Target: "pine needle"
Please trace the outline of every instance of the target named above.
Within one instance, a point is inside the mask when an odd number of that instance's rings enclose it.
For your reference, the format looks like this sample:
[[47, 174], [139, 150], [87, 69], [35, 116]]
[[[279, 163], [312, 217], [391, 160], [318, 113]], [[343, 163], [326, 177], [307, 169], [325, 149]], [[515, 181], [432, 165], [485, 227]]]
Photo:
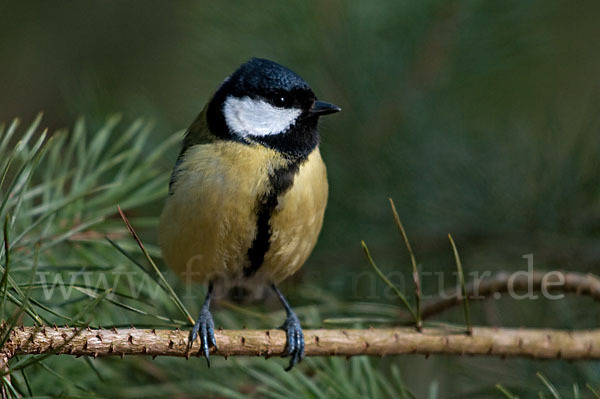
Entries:
[[[26, 310], [28, 308], [30, 295], [32, 290], [30, 286], [27, 290], [22, 301], [22, 304], [17, 310], [13, 316], [11, 316], [9, 324], [3, 332], [3, 334], [0, 340], [0, 348], [4, 346], [9, 337], [12, 330], [19, 321], [21, 316]], [[39, 244], [35, 246], [34, 263], [31, 273], [30, 285], [32, 284], [35, 277], [38, 264], [40, 247]]]
[[120, 207], [118, 205], [118, 211], [121, 217], [125, 223], [128, 230], [140, 248], [146, 258], [152, 267], [154, 271], [162, 283], [163, 288], [167, 291], [170, 298], [175, 304], [182, 313], [188, 320], [192, 325], [196, 322], [195, 321], [181, 301], [172, 288], [168, 283], [159, 269], [148, 253], [140, 239], [127, 218]]
[[452, 237], [449, 233], [448, 235], [449, 239], [451, 243], [454, 255], [460, 283], [461, 287], [462, 298], [464, 314], [467, 330], [467, 334], [472, 335], [472, 327], [470, 317], [469, 307], [465, 281], [464, 276], [462, 265], [456, 246]]
[[415, 324], [417, 321], [417, 317], [414, 311], [408, 301], [404, 295], [385, 275], [377, 266], [374, 261], [371, 255], [365, 242], [361, 240], [361, 245], [366, 256], [370, 264], [376, 272], [380, 278], [384, 281], [386, 285], [392, 289], [400, 299], [415, 321]]
[[600, 393], [596, 390], [588, 383], [587, 385], [586, 383], [586, 388], [593, 394], [596, 399], [600, 399]]
[[506, 398], [511, 399], [518, 399], [518, 396], [513, 395], [511, 392], [500, 384], [496, 384], [496, 387]]
[[540, 372], [537, 372], [536, 375], [542, 382], [550, 392], [554, 399], [561, 399], [561, 397], [558, 391], [554, 385]]
[[411, 259], [412, 269], [412, 275], [415, 289], [416, 323], [416, 327], [418, 331], [422, 331], [421, 303], [421, 284], [416, 259], [404, 228], [398, 214], [392, 198], [388, 198], [392, 209], [395, 222], [402, 236]]
[[4, 239], [4, 245], [5, 263], [4, 270], [0, 284], [0, 290], [2, 293], [2, 300], [0, 316], [0, 320], [5, 320], [5, 313], [6, 299], [8, 292], [8, 286], [7, 288], [8, 280], [10, 259], [8, 230], [9, 216], [10, 215], [6, 215], [3, 229]]

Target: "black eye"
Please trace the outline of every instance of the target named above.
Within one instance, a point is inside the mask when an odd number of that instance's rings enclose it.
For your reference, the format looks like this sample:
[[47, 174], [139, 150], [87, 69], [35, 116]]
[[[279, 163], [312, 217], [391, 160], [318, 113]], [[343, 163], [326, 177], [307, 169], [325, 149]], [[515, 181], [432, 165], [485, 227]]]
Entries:
[[290, 101], [287, 95], [274, 95], [272, 98], [273, 105], [275, 105], [277, 107], [285, 107], [289, 105]]

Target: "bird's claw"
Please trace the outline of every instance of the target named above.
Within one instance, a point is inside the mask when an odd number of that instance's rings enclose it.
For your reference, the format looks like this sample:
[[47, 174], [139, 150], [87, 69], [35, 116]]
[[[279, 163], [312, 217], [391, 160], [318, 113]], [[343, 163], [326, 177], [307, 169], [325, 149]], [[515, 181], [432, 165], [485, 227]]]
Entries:
[[188, 340], [188, 351], [191, 351], [193, 344], [200, 334], [201, 344], [201, 350], [206, 358], [208, 367], [210, 367], [210, 358], [209, 349], [211, 346], [218, 350], [214, 334], [214, 323], [212, 315], [209, 310], [205, 305], [202, 309], [197, 321], [190, 333]]
[[281, 328], [286, 332], [286, 347], [282, 357], [291, 356], [290, 362], [285, 371], [289, 371], [297, 364], [302, 361], [305, 351], [305, 343], [302, 329], [298, 318], [294, 313], [290, 313]]

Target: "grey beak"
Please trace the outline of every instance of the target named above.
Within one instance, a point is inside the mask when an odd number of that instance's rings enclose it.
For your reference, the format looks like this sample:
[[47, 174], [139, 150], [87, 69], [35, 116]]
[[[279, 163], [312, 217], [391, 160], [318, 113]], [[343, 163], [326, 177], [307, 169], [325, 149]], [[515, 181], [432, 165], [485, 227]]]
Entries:
[[341, 111], [341, 108], [336, 105], [327, 102], [321, 101], [315, 101], [315, 102], [308, 112], [310, 112], [319, 116], [327, 115]]

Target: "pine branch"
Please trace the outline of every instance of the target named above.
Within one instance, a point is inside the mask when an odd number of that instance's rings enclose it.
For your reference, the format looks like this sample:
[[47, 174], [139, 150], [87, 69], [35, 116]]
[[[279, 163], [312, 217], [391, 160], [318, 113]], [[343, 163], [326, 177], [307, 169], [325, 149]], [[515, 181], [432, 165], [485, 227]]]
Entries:
[[[528, 292], [538, 292], [544, 290], [551, 294], [566, 293], [589, 296], [595, 300], [600, 300], [600, 279], [596, 275], [571, 272], [553, 271], [549, 272], [533, 271], [532, 273], [520, 274], [501, 272], [480, 281], [470, 281], [466, 286], [466, 296], [471, 300], [479, 300], [488, 298], [497, 293], [506, 293], [510, 290], [517, 293]], [[438, 314], [450, 308], [462, 304], [460, 287], [453, 290], [447, 292], [439, 298], [433, 299], [424, 303], [422, 309], [422, 318], [426, 319]], [[558, 277], [565, 284], [558, 284]], [[549, 279], [551, 273], [556, 278]]]
[[[600, 329], [583, 331], [566, 331], [547, 329], [516, 329], [475, 327], [471, 337], [451, 328], [425, 328], [421, 334], [412, 328], [405, 328], [314, 330], [305, 330], [306, 356], [348, 356], [363, 355], [376, 356], [414, 354], [474, 355], [504, 357], [528, 357], [544, 359], [569, 359], [573, 360], [600, 359]], [[40, 354], [63, 354], [94, 357], [135, 355], [184, 357], [199, 356], [199, 345], [195, 344], [191, 353], [186, 352], [188, 331], [172, 330], [122, 329], [88, 329], [40, 327], [20, 327], [12, 330], [2, 351], [5, 356]], [[212, 349], [214, 355], [227, 356], [280, 356], [284, 353], [285, 333], [281, 330], [218, 330], [216, 334], [219, 350]]]

